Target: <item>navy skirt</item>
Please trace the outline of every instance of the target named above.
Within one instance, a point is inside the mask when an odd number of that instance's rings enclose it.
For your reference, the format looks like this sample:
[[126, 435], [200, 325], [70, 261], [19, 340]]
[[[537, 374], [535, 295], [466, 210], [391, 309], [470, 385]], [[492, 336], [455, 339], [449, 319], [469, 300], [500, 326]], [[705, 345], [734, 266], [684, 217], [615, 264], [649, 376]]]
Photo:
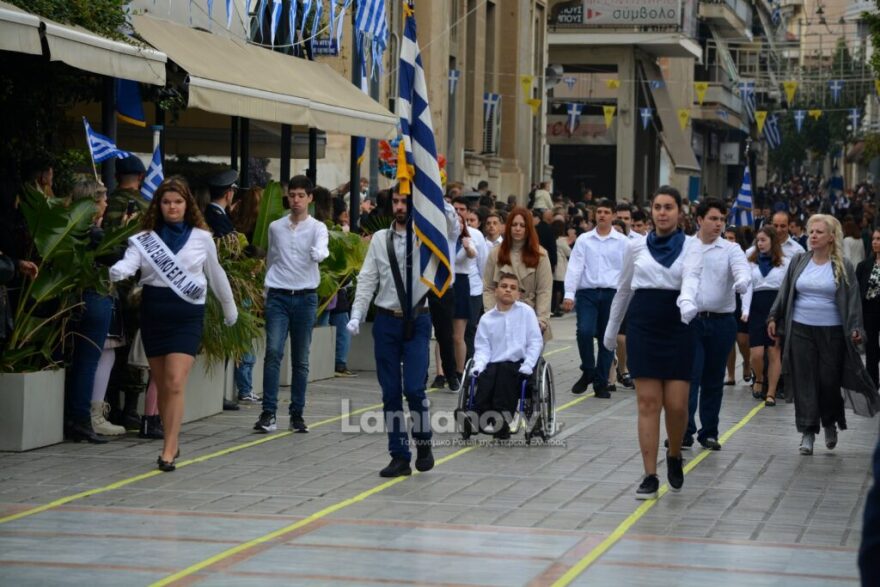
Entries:
[[205, 306], [192, 304], [183, 300], [168, 287], [159, 287], [144, 285], [141, 306], [141, 332], [145, 353], [148, 358], [161, 356], [173, 353], [180, 353], [196, 356], [201, 343], [205, 311]]
[[455, 304], [453, 317], [456, 319], [463, 319], [470, 320], [472, 315], [469, 275], [456, 273], [453, 287], [454, 291], [454, 300]]
[[736, 319], [737, 327], [737, 333], [748, 334], [749, 332], [749, 328], [748, 324], [740, 320], [742, 313], [742, 300], [740, 294], [736, 294], [735, 298], [736, 300], [736, 305], [734, 315]]
[[635, 291], [628, 308], [627, 317], [628, 322], [626, 342], [628, 368], [632, 378], [645, 378], [665, 380], [691, 381], [696, 341], [693, 327], [682, 323], [679, 308], [675, 304], [680, 292], [676, 290], [640, 289]]
[[778, 294], [778, 290], [766, 290], [754, 292], [748, 320], [749, 344], [750, 348], [769, 346], [774, 346], [774, 342], [767, 333], [767, 321], [770, 310]]

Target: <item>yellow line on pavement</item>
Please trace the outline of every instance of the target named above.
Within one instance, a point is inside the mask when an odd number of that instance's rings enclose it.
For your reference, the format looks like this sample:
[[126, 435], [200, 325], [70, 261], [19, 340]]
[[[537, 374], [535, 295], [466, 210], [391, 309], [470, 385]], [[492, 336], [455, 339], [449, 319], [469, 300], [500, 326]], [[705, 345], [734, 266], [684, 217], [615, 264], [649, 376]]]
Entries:
[[[668, 484], [662, 484], [656, 499], [645, 501], [630, 515], [607, 537], [557, 580], [553, 583], [551, 587], [563, 587], [568, 585], [573, 581], [624, 536], [626, 532], [648, 512], [653, 508], [656, 504], [669, 490]], [[738, 431], [744, 426], [764, 407], [763, 403], [754, 408], [743, 418], [721, 436], [719, 443], [723, 445]], [[707, 457], [712, 451], [704, 450], [684, 467], [684, 474], [688, 473]]]

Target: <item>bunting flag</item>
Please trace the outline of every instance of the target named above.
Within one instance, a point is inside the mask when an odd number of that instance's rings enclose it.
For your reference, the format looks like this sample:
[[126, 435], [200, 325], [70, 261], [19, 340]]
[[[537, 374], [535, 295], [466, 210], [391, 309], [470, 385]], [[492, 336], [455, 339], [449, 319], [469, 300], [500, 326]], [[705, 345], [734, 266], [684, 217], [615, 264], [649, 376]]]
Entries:
[[772, 22], [774, 26], [778, 27], [781, 23], [782, 19], [781, 8], [779, 1], [773, 3], [773, 7], [771, 17]]
[[857, 108], [851, 108], [849, 111], [849, 118], [852, 125], [852, 130], [853, 134], [857, 134], [859, 130], [860, 124], [860, 110]]
[[665, 82], [661, 80], [651, 80], [649, 83], [650, 88], [653, 90], [661, 89], [661, 88], [665, 87]]
[[763, 134], [770, 149], [775, 149], [779, 147], [782, 141], [781, 132], [778, 123], [778, 118], [776, 114], [772, 114], [767, 117], [763, 127]]
[[875, 80], [875, 89], [878, 95], [879, 98], [880, 96], [880, 80]]
[[828, 80], [829, 88], [832, 94], [832, 99], [835, 105], [839, 103], [839, 102], [844, 83], [843, 80], [838, 79], [836, 80]]
[[305, 39], [307, 22], [308, 17], [312, 10], [313, 0], [304, 0], [302, 15], [300, 26], [299, 34], [301, 39]]
[[735, 204], [734, 224], [737, 226], [753, 226], [752, 207], [753, 207], [749, 168], [746, 165], [741, 186], [736, 199]]
[[609, 89], [619, 89], [620, 85], [620, 83], [619, 79], [613, 78], [611, 79], [607, 79], [605, 83], [606, 83], [606, 87]]
[[740, 95], [750, 119], [755, 122], [756, 99], [755, 92], [755, 81], [745, 81], [739, 83]]
[[797, 90], [798, 86], [798, 82], [793, 80], [785, 81], [784, 80], [783, 85], [787, 102], [790, 107], [793, 103]]
[[227, 25], [227, 28], [230, 29], [231, 27], [233, 11], [233, 0], [226, 0]]
[[488, 122], [497, 109], [500, 99], [500, 94], [497, 94], [485, 91], [483, 100], [484, 122]]
[[755, 112], [755, 120], [757, 125], [758, 133], [761, 134], [763, 130], [767, 118], [768, 112], [763, 110]]
[[541, 98], [530, 98], [525, 102], [530, 106], [531, 110], [533, 116], [539, 113], [542, 102]]
[[528, 103], [528, 99], [532, 98], [532, 88], [534, 77], [530, 75], [520, 75], [520, 81], [523, 92], [523, 97], [525, 102]]
[[[321, 21], [323, 14], [323, 0], [318, 0], [315, 4], [314, 17], [313, 17], [311, 34], [309, 35], [313, 43], [316, 38], [318, 34]], [[304, 12], [303, 16], [304, 18], [308, 15]]]
[[[345, 15], [351, 6], [352, 0], [338, 0], [340, 6], [340, 12], [337, 18], [335, 26], [337, 43], [337, 47], [341, 47], [341, 42], [344, 30]], [[331, 1], [336, 2], [337, 0], [333, 0]]]
[[[569, 90], [573, 89], [574, 86], [577, 80], [574, 77], [568, 76], [562, 79], [563, 82], [567, 85]], [[878, 93], [880, 93], [880, 80], [878, 80]]]
[[648, 107], [640, 108], [640, 115], [642, 123], [643, 130], [647, 129], [648, 126], [652, 120], [653, 116], [653, 112], [652, 108]]
[[213, 18], [212, 16], [214, 0], [207, 0], [207, 4], [208, 22], [209, 30], [212, 28]]
[[460, 71], [456, 69], [451, 69], [449, 72], [449, 94], [454, 95], [456, 90], [458, 81], [460, 77]]
[[123, 159], [133, 155], [129, 152], [119, 149], [111, 139], [94, 131], [84, 116], [83, 120], [88, 146], [93, 162], [97, 164], [112, 158]]
[[[413, 229], [420, 242], [420, 280], [440, 297], [446, 292], [452, 282], [452, 272], [447, 237], [445, 209], [440, 173], [428, 99], [428, 91], [418, 45], [413, 7], [410, 3], [405, 5], [405, 27], [400, 49], [399, 72], [399, 97], [397, 105], [401, 131], [401, 153], [403, 157], [398, 163], [398, 176], [402, 194], [412, 194]], [[368, 4], [362, 0], [359, 4]]]
[[799, 134], [802, 130], [803, 125], [806, 115], [806, 110], [795, 110], [794, 113], [794, 117], [796, 129]]
[[386, 17], [386, 5], [385, 0], [359, 0], [356, 5], [357, 9], [355, 20], [355, 28], [363, 34], [362, 42], [370, 44], [370, 52], [372, 57], [373, 71], [378, 66], [381, 73], [382, 56], [387, 46], [389, 32]]
[[812, 110], [808, 110], [808, 115], [814, 119], [814, 120], [818, 121], [819, 119], [822, 115], [822, 110], [820, 109], [810, 109]]
[[613, 121], [616, 110], [616, 106], [603, 105], [603, 111], [606, 129], [610, 129]]
[[582, 105], [578, 103], [569, 103], [567, 107], [567, 113], [568, 117], [567, 122], [568, 133], [572, 135], [579, 121], [582, 109]]
[[701, 107], [703, 105], [706, 94], [709, 87], [709, 82], [695, 82], [694, 87], [697, 98], [698, 103]]
[[149, 166], [146, 173], [141, 189], [142, 196], [147, 200], [152, 200], [156, 190], [163, 180], [164, 176], [160, 147], [158, 144], [155, 149]]
[[290, 7], [288, 11], [289, 44], [292, 46], [297, 43], [296, 23], [298, 6], [298, 2], [295, 1], [290, 3]]
[[681, 130], [684, 130], [687, 126], [690, 117], [690, 113], [689, 109], [685, 108], [680, 108], [682, 109], [678, 109], [677, 114]]
[[268, 0], [260, 0], [260, 3], [258, 7], [257, 13], [259, 30], [261, 42], [265, 43], [264, 29], [264, 25], [265, 15], [268, 3]]
[[140, 90], [140, 86], [138, 82], [130, 80], [117, 79], [115, 80], [116, 94], [116, 115], [118, 120], [137, 126], [142, 127], [146, 127], [146, 120]]
[[277, 31], [279, 26], [282, 9], [282, 0], [272, 0], [273, 4], [271, 15], [270, 30], [270, 44], [274, 47]]
[[729, 119], [729, 115], [728, 111], [722, 108], [718, 108], [716, 112], [719, 118], [723, 119], [724, 121], [728, 121]]

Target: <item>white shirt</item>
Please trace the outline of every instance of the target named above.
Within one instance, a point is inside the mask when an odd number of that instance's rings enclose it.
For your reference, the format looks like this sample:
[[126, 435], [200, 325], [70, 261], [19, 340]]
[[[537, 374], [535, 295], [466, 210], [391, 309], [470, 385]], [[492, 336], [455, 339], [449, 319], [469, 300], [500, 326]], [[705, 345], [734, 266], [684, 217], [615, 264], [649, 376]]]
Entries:
[[312, 289], [317, 288], [320, 281], [318, 264], [329, 256], [328, 241], [328, 232], [325, 224], [309, 216], [296, 224], [289, 215], [270, 223], [268, 234], [267, 272], [265, 279], [265, 287], [292, 290]]
[[843, 252], [844, 258], [848, 259], [853, 266], [855, 267], [865, 259], [865, 248], [862, 240], [851, 237], [845, 237], [843, 240]]
[[[406, 232], [392, 228], [380, 230], [373, 234], [364, 262], [358, 276], [356, 292], [350, 319], [361, 322], [366, 315], [370, 303], [375, 293], [375, 305], [390, 310], [400, 311], [401, 307], [394, 282], [387, 250], [387, 235], [389, 230], [393, 231], [393, 239], [394, 249], [402, 279], [406, 280], [405, 260], [406, 252]], [[412, 249], [413, 283], [412, 302], [415, 306], [427, 292], [427, 286], [423, 284], [419, 276], [420, 266], [420, 247], [418, 241], [414, 236]], [[446, 203], [445, 208], [447, 239], [453, 241], [461, 231], [458, 216], [455, 210], [450, 204]]]
[[[805, 252], [805, 249], [796, 241], [792, 237], [788, 237], [785, 242], [780, 244], [780, 247], [785, 258], [790, 261], [797, 254]], [[754, 245], [745, 251], [746, 258], [750, 258], [755, 249]]]
[[734, 313], [736, 305], [735, 293], [745, 294], [751, 284], [751, 274], [746, 256], [738, 245], [719, 237], [709, 244], [705, 244], [698, 238], [693, 238], [685, 245], [684, 252], [687, 266], [694, 272], [696, 279], [688, 282], [694, 287], [682, 287], [680, 300], [695, 305], [698, 312]]
[[490, 251], [501, 244], [503, 240], [503, 235], [499, 235], [493, 240], [486, 238], [487, 247], [489, 251]]
[[533, 371], [543, 347], [543, 339], [534, 310], [524, 303], [517, 301], [507, 312], [500, 311], [497, 306], [481, 317], [475, 337], [474, 348], [474, 369], [481, 373], [489, 363], [523, 360], [522, 371], [529, 373]]
[[796, 281], [796, 295], [794, 303], [793, 321], [810, 326], [838, 326], [842, 324], [840, 313], [836, 303], [836, 295], [837, 285], [834, 279], [833, 264], [830, 260], [823, 265], [819, 265], [811, 260]]
[[749, 262], [751, 274], [751, 285], [746, 293], [742, 297], [742, 316], [749, 316], [750, 312], [750, 308], [754, 292], [763, 291], [778, 291], [781, 287], [783, 281], [789, 264], [789, 260], [783, 257], [783, 262], [781, 266], [772, 268], [766, 276], [762, 275], [757, 263]]
[[[227, 322], [234, 322], [238, 314], [233, 295], [228, 279], [218, 260], [216, 246], [210, 232], [197, 228], [193, 228], [188, 240], [175, 256], [179, 266], [189, 272], [196, 284], [204, 288], [207, 284], [220, 302]], [[124, 257], [110, 268], [109, 275], [112, 282], [120, 281], [132, 276], [139, 270], [141, 271], [140, 285], [146, 285], [158, 287], [169, 287], [135, 245], [131, 243], [137, 235], [130, 238]], [[205, 304], [204, 296], [197, 304]]]
[[535, 193], [535, 198], [533, 206], [533, 209], [540, 210], [553, 209], [553, 202], [549, 191], [542, 189], [538, 189]]
[[582, 289], [617, 288], [628, 244], [639, 242], [630, 239], [612, 228], [608, 235], [602, 236], [594, 229], [578, 236], [570, 256], [564, 282], [565, 299], [574, 300], [576, 291]]
[[469, 233], [471, 240], [471, 246], [476, 250], [476, 256], [468, 259], [466, 250], [462, 245], [456, 254], [455, 265], [455, 273], [468, 275], [471, 296], [478, 296], [482, 295], [483, 289], [483, 282], [482, 275], [488, 256], [488, 249], [485, 239], [480, 231], [475, 229], [469, 229]]
[[645, 235], [640, 234], [632, 230], [630, 230], [630, 232], [626, 235], [629, 240], [635, 240], [644, 239]]

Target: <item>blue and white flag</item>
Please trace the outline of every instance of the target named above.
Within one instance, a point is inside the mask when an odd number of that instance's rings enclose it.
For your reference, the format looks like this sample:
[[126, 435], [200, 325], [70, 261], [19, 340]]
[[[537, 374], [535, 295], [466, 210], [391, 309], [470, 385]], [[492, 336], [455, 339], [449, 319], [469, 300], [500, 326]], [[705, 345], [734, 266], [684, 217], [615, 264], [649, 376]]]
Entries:
[[94, 163], [100, 163], [112, 158], [123, 159], [133, 155], [129, 152], [119, 149], [111, 139], [94, 131], [84, 116], [83, 121], [85, 129], [87, 141], [91, 156]]
[[232, 17], [233, 11], [233, 0], [226, 0], [227, 25], [227, 28], [231, 28]]
[[259, 5], [257, 11], [257, 18], [259, 29], [260, 38], [262, 43], [265, 43], [264, 30], [264, 25], [265, 15], [268, 3], [269, 0], [259, 0]]
[[843, 80], [838, 79], [836, 80], [828, 80], [829, 88], [832, 94], [832, 99], [835, 105], [839, 103], [840, 97], [844, 84]]
[[[341, 48], [341, 42], [346, 12], [350, 7], [352, 0], [338, 0], [340, 4], [340, 13], [335, 23], [336, 32], [337, 46]], [[332, 2], [336, 2], [337, 0], [331, 0]], [[331, 26], [331, 33], [332, 31], [332, 24]]]
[[724, 121], [728, 121], [729, 119], [729, 115], [728, 111], [723, 108], [718, 108], [716, 112], [719, 118], [723, 119]]
[[582, 109], [582, 105], [578, 103], [569, 103], [567, 107], [567, 127], [570, 134], [574, 132], [576, 126], [577, 126], [581, 113]]
[[214, 0], [207, 0], [207, 5], [208, 19], [209, 29], [213, 28], [212, 27], [213, 22], [213, 18], [212, 16]]
[[794, 118], [797, 131], [799, 134], [802, 130], [802, 128], [806, 115], [806, 110], [794, 110]]
[[781, 133], [778, 122], [778, 118], [776, 114], [769, 114], [766, 119], [763, 128], [763, 134], [769, 148], [774, 149], [778, 148], [781, 144], [782, 140]]
[[753, 222], [752, 211], [753, 204], [749, 168], [746, 166], [741, 186], [735, 202], [735, 212], [733, 221], [736, 226], [752, 226]]
[[155, 149], [141, 188], [141, 193], [145, 200], [152, 200], [156, 190], [163, 180], [164, 176], [160, 147], [158, 144]]
[[771, 17], [773, 25], [777, 27], [781, 24], [782, 18], [780, 2], [778, 0], [773, 3], [773, 8]]
[[756, 102], [755, 87], [755, 82], [752, 81], [739, 82], [740, 95], [749, 116], [750, 120], [755, 121]]
[[300, 4], [296, 1], [292, 1], [288, 12], [289, 32], [289, 42], [291, 46], [296, 45], [296, 23], [298, 4]]
[[306, 35], [305, 28], [306, 30], [307, 19], [310, 13], [312, 8], [313, 0], [304, 0], [301, 23], [300, 28], [300, 37], [304, 39]]
[[373, 68], [378, 67], [381, 72], [382, 55], [387, 47], [388, 37], [388, 28], [386, 16], [386, 5], [385, 0], [358, 0], [355, 21], [355, 27], [361, 34], [364, 43], [369, 43], [372, 58]]
[[661, 88], [665, 87], [665, 85], [664, 81], [660, 80], [651, 80], [649, 83], [650, 88], [653, 90], [661, 89]]
[[272, 0], [273, 4], [271, 15], [270, 32], [270, 42], [272, 46], [274, 46], [277, 32], [280, 22], [282, 7], [282, 0]]
[[460, 71], [456, 69], [451, 69], [449, 72], [449, 94], [454, 96], [460, 76]]
[[575, 77], [567, 76], [562, 79], [563, 82], [567, 85], [569, 90], [573, 89], [574, 86], [576, 82], [577, 81]]
[[323, 14], [323, 0], [317, 0], [315, 7], [311, 35], [312, 42], [316, 39]]
[[401, 194], [406, 190], [411, 191], [413, 216], [413, 229], [420, 242], [420, 280], [440, 297], [444, 294], [452, 282], [452, 269], [447, 238], [447, 225], [440, 173], [428, 99], [428, 90], [417, 39], [416, 22], [412, 4], [408, 3], [403, 6], [406, 17], [403, 37], [401, 43], [399, 66], [399, 97], [397, 105], [401, 131], [401, 146], [398, 158], [398, 178], [401, 182]]
[[648, 126], [652, 120], [653, 116], [653, 109], [649, 107], [640, 108], [640, 115], [644, 131]]
[[498, 104], [500, 100], [500, 94], [497, 94], [485, 91], [483, 101], [484, 117], [484, 121], [488, 122], [497, 109]]
[[852, 126], [852, 130], [853, 134], [857, 134], [859, 130], [860, 124], [860, 110], [857, 108], [851, 108], [849, 111], [849, 118]]

